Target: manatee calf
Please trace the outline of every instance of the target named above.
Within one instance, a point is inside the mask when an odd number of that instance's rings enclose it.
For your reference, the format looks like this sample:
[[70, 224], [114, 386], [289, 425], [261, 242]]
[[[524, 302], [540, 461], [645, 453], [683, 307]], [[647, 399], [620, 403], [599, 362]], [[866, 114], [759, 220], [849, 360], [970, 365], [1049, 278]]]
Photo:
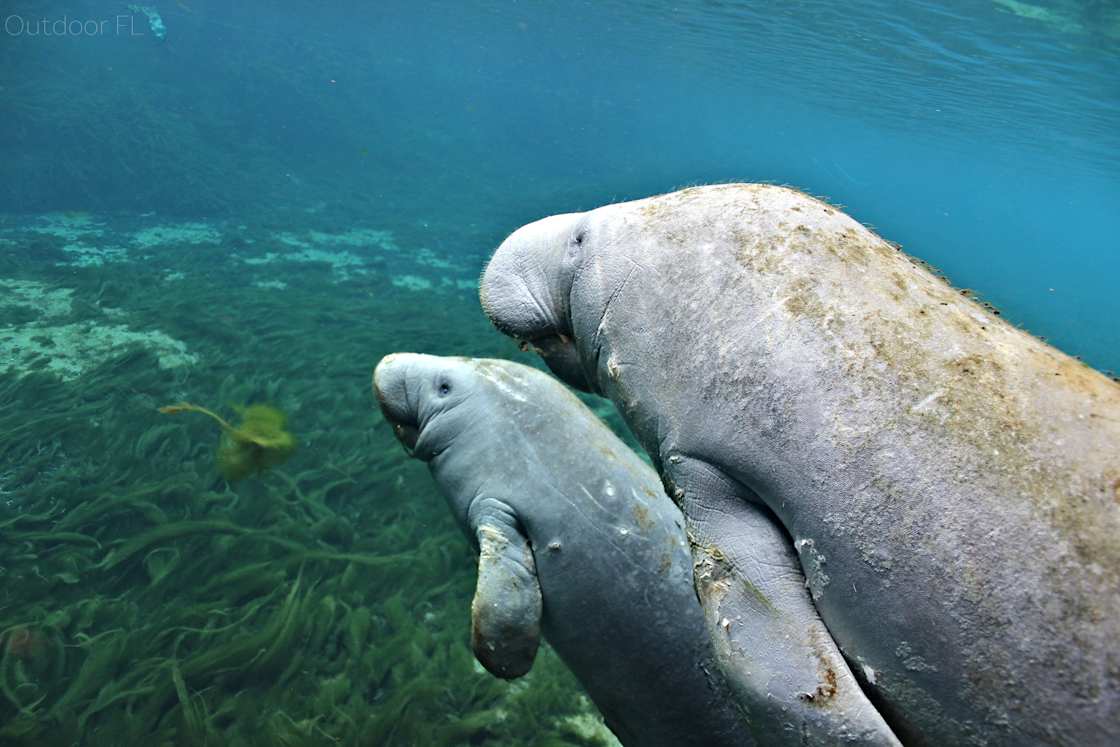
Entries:
[[542, 372], [507, 361], [395, 354], [382, 359], [374, 374], [374, 390], [383, 412], [412, 456], [425, 460], [452, 510], [479, 553], [478, 580], [472, 608], [472, 643], [477, 658], [492, 674], [509, 679], [524, 674], [532, 664], [541, 631], [582, 683], [622, 742], [635, 745], [898, 744], [883, 719], [863, 696], [811, 603], [796, 557], [778, 526], [764, 518], [744, 530], [751, 543], [754, 562], [744, 580], [752, 585], [752, 605], [742, 610], [731, 633], [723, 632], [716, 646], [725, 653], [732, 647], [751, 661], [751, 676], [739, 679], [730, 693], [713, 660], [713, 645], [692, 585], [692, 569], [679, 511], [664, 494], [658, 476], [565, 387]]
[[[904, 742], [918, 744], [1120, 744], [1120, 386], [1000, 318], [840, 211], [791, 188], [736, 184], [699, 188], [539, 221], [517, 230], [496, 251], [481, 280], [481, 302], [496, 328], [537, 348], [553, 371], [570, 383], [611, 397], [651, 457], [686, 516], [703, 603], [731, 622], [756, 603], [748, 589], [711, 580], [752, 565], [755, 549], [740, 529], [762, 508], [778, 519], [799, 556], [817, 608], [869, 695]], [[752, 665], [724, 657], [725, 668]]]

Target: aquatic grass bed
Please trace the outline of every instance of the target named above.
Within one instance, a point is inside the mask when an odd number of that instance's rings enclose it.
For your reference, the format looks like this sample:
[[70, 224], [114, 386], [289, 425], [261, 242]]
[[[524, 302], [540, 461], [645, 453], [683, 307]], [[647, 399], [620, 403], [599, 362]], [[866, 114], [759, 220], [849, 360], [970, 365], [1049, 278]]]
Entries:
[[[475, 561], [422, 465], [406, 459], [376, 410], [368, 382], [373, 364], [396, 349], [522, 358], [512, 343], [488, 329], [472, 288], [477, 268], [462, 268], [428, 249], [399, 246], [381, 230], [329, 231], [321, 226], [206, 225], [176, 232], [151, 217], [75, 216], [1, 220], [0, 277], [0, 744], [195, 745], [449, 744], [584, 745], [608, 743], [601, 721], [561, 662], [545, 648], [527, 679], [505, 684], [480, 671], [469, 649], [469, 611]], [[233, 484], [221, 479], [214, 460], [219, 434], [208, 419], [161, 415], [158, 407], [185, 400], [203, 401], [231, 416], [235, 404], [270, 403], [286, 413], [298, 446], [285, 464]], [[331, 262], [288, 255], [308, 249], [275, 239], [281, 232], [302, 238], [319, 251], [346, 251], [359, 260], [343, 273]], [[133, 335], [87, 349], [58, 331], [70, 327], [97, 341], [104, 330], [124, 328]], [[95, 253], [98, 246], [124, 247], [125, 252], [99, 264], [73, 262], [75, 240]], [[415, 290], [393, 280], [406, 274], [427, 280], [440, 302], [419, 304]], [[34, 350], [3, 348], [4, 335], [42, 338]], [[182, 357], [168, 366], [168, 339]], [[243, 260], [274, 256], [258, 265]]]

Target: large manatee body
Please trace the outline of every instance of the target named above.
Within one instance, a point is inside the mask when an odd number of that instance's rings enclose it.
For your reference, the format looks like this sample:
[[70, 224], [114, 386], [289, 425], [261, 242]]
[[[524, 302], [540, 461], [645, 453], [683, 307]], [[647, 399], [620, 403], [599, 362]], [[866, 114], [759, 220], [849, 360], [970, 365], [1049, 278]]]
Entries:
[[794, 553], [778, 527], [767, 519], [747, 529], [758, 562], [749, 576], [756, 592], [754, 608], [742, 615], [731, 632], [721, 631], [718, 649], [742, 648], [752, 661], [752, 676], [728, 686], [713, 659], [717, 654], [693, 588], [691, 561], [679, 511], [665, 495], [658, 476], [564, 386], [543, 372], [507, 361], [396, 354], [384, 358], [375, 371], [374, 388], [383, 412], [413, 456], [426, 461], [451, 510], [479, 552], [478, 580], [472, 608], [472, 643], [477, 658], [492, 674], [509, 679], [525, 673], [531, 666], [541, 632], [577, 676], [622, 742], [635, 745], [898, 744], [879, 714], [863, 696], [811, 603]]
[[[817, 608], [866, 691], [905, 743], [1120, 745], [1120, 385], [1006, 322], [837, 209], [790, 188], [733, 183], [701, 188], [545, 219], [519, 229], [500, 246], [482, 276], [482, 304], [497, 328], [535, 347], [559, 377], [613, 399], [686, 514], [701, 597], [732, 623], [755, 602], [741, 586], [711, 583], [712, 570], [737, 574], [755, 561], [739, 527], [762, 508], [781, 522], [800, 560]], [[751, 666], [725, 657], [724, 667]]]

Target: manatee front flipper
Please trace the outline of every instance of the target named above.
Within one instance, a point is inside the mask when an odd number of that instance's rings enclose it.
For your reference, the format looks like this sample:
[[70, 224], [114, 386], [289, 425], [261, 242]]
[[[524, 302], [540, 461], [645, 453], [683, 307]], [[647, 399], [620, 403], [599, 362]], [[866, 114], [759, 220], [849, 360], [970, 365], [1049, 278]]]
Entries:
[[896, 737], [857, 683], [811, 600], [801, 567], [787, 534], [753, 493], [709, 464], [674, 454], [665, 463], [666, 488], [683, 510], [693, 558], [696, 589], [708, 623], [718, 664], [753, 724], [783, 724], [780, 733], [754, 733], [759, 744], [852, 744], [899, 745]]
[[519, 528], [515, 514], [505, 503], [483, 497], [472, 502], [468, 514], [468, 522], [479, 549], [478, 578], [471, 609], [472, 631], [472, 647], [477, 660], [492, 674], [505, 680], [523, 676], [531, 667], [540, 642], [542, 605], [542, 597], [530, 544]]

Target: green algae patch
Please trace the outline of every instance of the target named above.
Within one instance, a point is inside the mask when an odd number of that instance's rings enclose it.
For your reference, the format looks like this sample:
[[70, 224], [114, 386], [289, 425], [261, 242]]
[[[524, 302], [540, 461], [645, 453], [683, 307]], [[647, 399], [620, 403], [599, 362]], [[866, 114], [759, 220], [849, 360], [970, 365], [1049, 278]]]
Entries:
[[217, 453], [217, 461], [220, 471], [227, 480], [236, 481], [285, 462], [295, 449], [295, 438], [285, 429], [286, 416], [276, 408], [261, 404], [251, 405], [241, 409], [241, 424], [234, 426], [209, 409], [187, 403], [181, 403], [159, 408], [160, 413], [169, 414], [188, 412], [201, 413], [215, 420], [223, 430]]

